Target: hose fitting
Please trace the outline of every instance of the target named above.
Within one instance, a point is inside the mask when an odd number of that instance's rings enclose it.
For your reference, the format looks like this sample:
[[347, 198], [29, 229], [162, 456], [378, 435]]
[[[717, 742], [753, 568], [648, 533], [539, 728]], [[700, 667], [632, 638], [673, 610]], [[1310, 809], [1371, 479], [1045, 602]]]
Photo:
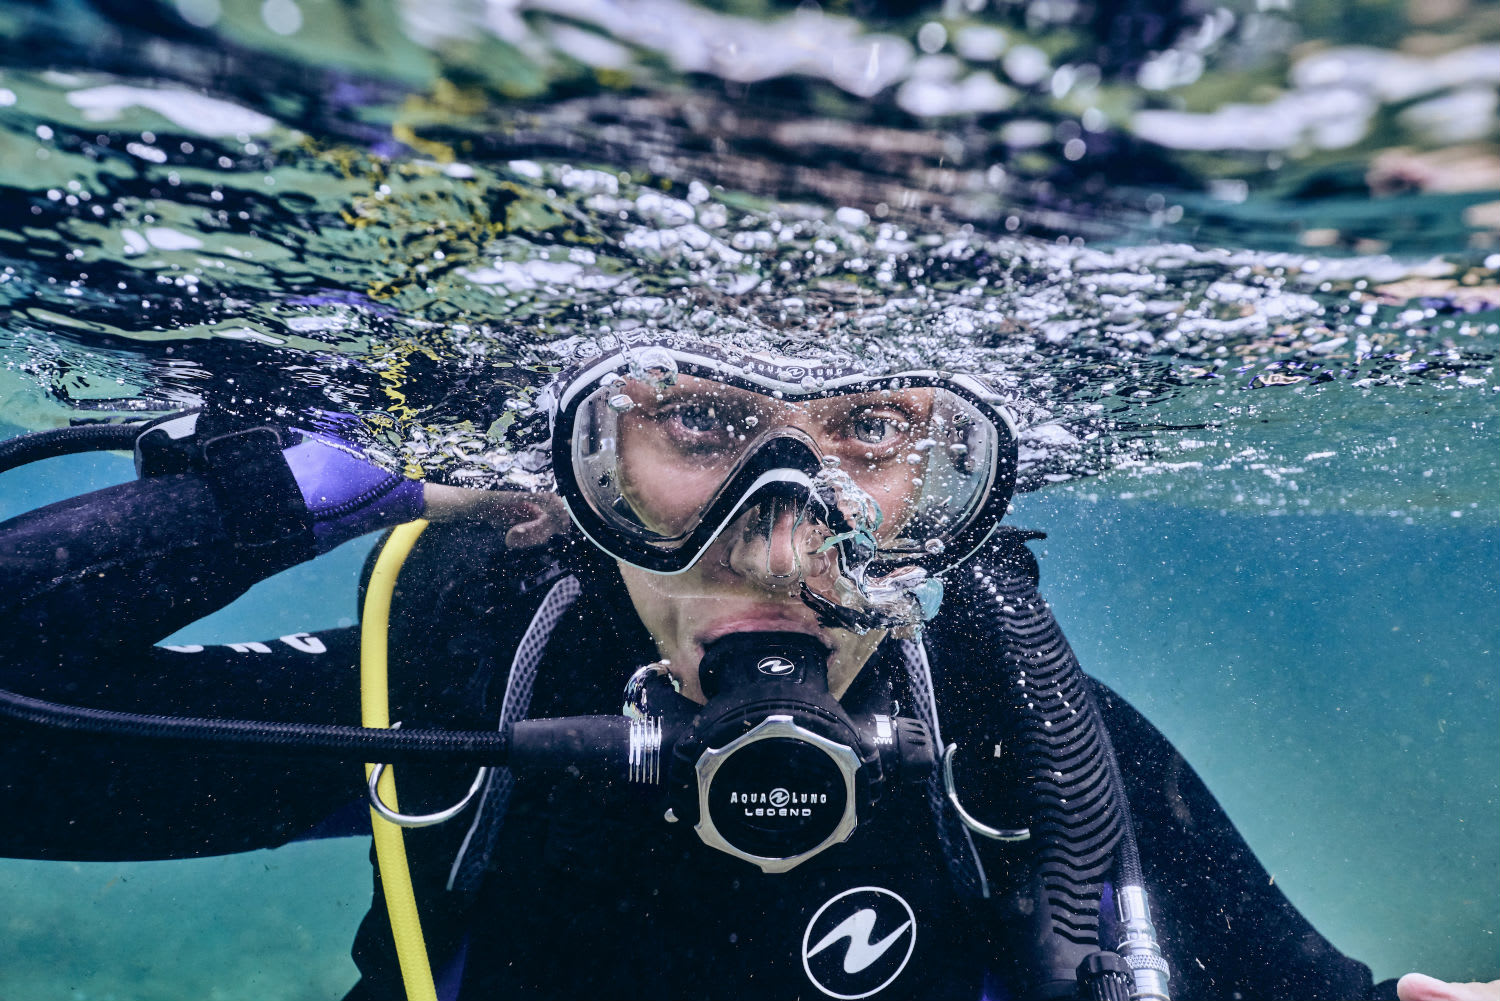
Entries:
[[1116, 900], [1121, 937], [1117, 950], [1132, 971], [1136, 987], [1131, 993], [1131, 1001], [1170, 1001], [1169, 986], [1170, 971], [1158, 943], [1145, 891], [1141, 886], [1126, 885], [1119, 888]]

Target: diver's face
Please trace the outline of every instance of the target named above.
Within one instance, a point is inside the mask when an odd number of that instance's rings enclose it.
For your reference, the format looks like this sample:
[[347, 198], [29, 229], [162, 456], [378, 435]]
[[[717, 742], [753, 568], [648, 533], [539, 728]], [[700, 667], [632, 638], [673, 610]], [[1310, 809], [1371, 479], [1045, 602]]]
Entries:
[[819, 592], [828, 589], [827, 575], [837, 572], [832, 553], [812, 553], [823, 534], [805, 532], [792, 511], [776, 519], [769, 534], [760, 530], [761, 520], [753, 510], [723, 532], [691, 569], [676, 575], [657, 574], [620, 562], [620, 571], [638, 615], [652, 636], [684, 696], [702, 704], [706, 701], [698, 678], [705, 645], [729, 633], [775, 631], [804, 633], [815, 637], [829, 648], [828, 675], [830, 691], [839, 698], [888, 632], [874, 629], [864, 634], [820, 625], [814, 612], [801, 599], [802, 583]]
[[[910, 460], [933, 435], [933, 391], [926, 389], [882, 390], [801, 401], [778, 399], [687, 375], [664, 388], [632, 380], [622, 389], [634, 403], [621, 417], [618, 428], [622, 495], [647, 529], [668, 537], [692, 531], [697, 516], [764, 437], [792, 427], [806, 435], [824, 460], [832, 459], [878, 505], [884, 519], [876, 534], [884, 540], [902, 534], [922, 488]], [[748, 511], [720, 534], [689, 571], [669, 576], [619, 564], [636, 609], [687, 697], [704, 702], [698, 671], [706, 644], [732, 632], [787, 631], [813, 635], [829, 649], [829, 687], [840, 697], [887, 633], [885, 629], [859, 633], [820, 625], [816, 614], [802, 599], [803, 587], [829, 600], [840, 593], [836, 554], [818, 551], [833, 533], [801, 511], [766, 504]]]
[[623, 496], [648, 529], [667, 538], [691, 531], [694, 520], [762, 438], [791, 427], [806, 434], [824, 460], [834, 460], [878, 505], [885, 519], [878, 535], [894, 538], [909, 519], [920, 490], [909, 461], [915, 443], [932, 436], [933, 392], [926, 389], [885, 390], [801, 401], [782, 400], [699, 378], [684, 376], [665, 388], [630, 379], [622, 389], [635, 404], [621, 417], [618, 430]]

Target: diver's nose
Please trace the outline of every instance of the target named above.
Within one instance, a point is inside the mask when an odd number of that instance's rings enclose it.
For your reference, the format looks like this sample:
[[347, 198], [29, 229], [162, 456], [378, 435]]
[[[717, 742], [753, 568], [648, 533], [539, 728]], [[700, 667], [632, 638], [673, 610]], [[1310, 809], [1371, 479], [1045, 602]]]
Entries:
[[806, 578], [816, 576], [826, 563], [827, 555], [816, 552], [824, 536], [805, 516], [803, 505], [790, 498], [770, 498], [763, 501], [730, 526], [727, 564], [736, 574], [756, 581], [771, 589], [794, 586]]

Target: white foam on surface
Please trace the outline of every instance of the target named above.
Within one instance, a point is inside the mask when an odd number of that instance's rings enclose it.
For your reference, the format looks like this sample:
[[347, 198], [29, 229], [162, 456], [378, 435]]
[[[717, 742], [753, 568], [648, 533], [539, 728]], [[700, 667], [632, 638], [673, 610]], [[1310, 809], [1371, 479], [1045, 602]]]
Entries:
[[107, 121], [117, 118], [130, 107], [141, 107], [157, 113], [180, 127], [202, 135], [215, 137], [266, 134], [277, 125], [270, 117], [221, 99], [177, 88], [150, 88], [115, 84], [70, 91], [66, 100], [92, 121]]

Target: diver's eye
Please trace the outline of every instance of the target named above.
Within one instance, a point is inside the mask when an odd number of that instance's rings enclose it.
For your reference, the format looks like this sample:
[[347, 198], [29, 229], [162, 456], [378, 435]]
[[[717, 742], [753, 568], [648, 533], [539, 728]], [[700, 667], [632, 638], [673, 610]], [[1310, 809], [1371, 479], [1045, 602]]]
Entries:
[[719, 432], [724, 428], [723, 421], [719, 419], [712, 405], [696, 404], [689, 404], [674, 408], [672, 416], [682, 429], [692, 434], [703, 435]]
[[879, 446], [891, 444], [902, 432], [905, 422], [900, 414], [882, 410], [867, 410], [851, 416], [850, 426], [853, 435], [858, 441], [871, 446]]
[[730, 447], [735, 439], [735, 430], [722, 408], [714, 403], [686, 401], [672, 404], [652, 417], [661, 426], [665, 438], [681, 450], [701, 454], [718, 453]]

